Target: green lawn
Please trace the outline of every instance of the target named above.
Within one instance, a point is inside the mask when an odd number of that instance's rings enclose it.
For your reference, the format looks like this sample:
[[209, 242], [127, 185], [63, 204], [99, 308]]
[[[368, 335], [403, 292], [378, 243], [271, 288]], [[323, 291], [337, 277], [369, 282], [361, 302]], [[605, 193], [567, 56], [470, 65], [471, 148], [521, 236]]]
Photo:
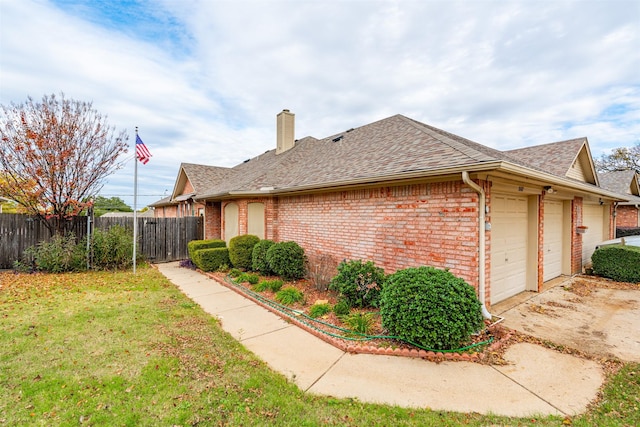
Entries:
[[0, 426], [46, 425], [213, 426], [223, 425], [360, 426], [442, 425], [499, 426], [535, 425], [554, 426], [569, 424], [583, 426], [601, 425], [618, 426], [640, 425], [640, 370], [638, 364], [629, 364], [610, 379], [601, 403], [586, 415], [565, 420], [556, 417], [519, 419], [401, 408], [304, 394], [283, 376], [271, 370], [221, 329], [218, 323], [182, 294], [155, 269], [140, 267], [136, 276], [129, 272], [46, 275], [18, 275], [0, 272]]

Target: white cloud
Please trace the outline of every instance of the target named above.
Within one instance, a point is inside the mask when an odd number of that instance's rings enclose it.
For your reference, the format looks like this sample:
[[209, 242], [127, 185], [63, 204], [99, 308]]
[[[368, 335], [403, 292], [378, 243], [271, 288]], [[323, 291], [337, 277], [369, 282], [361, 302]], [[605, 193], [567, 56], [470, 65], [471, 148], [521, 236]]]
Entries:
[[[154, 5], [136, 26], [107, 22], [81, 8], [60, 9], [45, 0], [10, 0], [1, 2], [0, 103], [23, 102], [28, 94], [35, 98], [62, 91], [69, 97], [90, 101], [120, 129], [127, 128], [132, 137], [135, 125], [153, 154], [152, 162], [140, 168], [140, 194], [159, 194], [172, 189], [180, 161], [230, 166], [275, 147], [275, 115], [285, 107], [296, 113], [296, 135], [322, 137], [399, 113], [502, 150], [587, 135], [595, 156], [613, 147], [634, 145], [640, 134], [640, 55], [640, 6], [636, 1], [548, 2], [514, 1], [453, 2], [443, 1], [165, 1]], [[126, 188], [132, 180], [132, 161], [104, 187], [107, 194], [132, 194]], [[145, 205], [160, 197], [149, 196], [138, 203]], [[134, 11], [145, 11], [143, 2]]]

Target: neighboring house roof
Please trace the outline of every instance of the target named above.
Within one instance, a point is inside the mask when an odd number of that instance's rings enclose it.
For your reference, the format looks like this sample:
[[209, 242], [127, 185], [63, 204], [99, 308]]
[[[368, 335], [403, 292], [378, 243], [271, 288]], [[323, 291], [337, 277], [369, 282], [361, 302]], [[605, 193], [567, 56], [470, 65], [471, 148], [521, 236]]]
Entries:
[[175, 203], [171, 201], [171, 197], [169, 196], [147, 205], [150, 207], [156, 208], [157, 207], [170, 206], [175, 204]]
[[602, 187], [615, 192], [626, 195], [630, 200], [621, 204], [627, 204], [636, 205], [640, 204], [640, 173], [633, 170], [624, 170], [622, 171], [618, 171], [604, 172], [599, 174], [600, 183]]
[[[398, 179], [423, 177], [458, 173], [462, 170], [475, 171], [486, 171], [499, 169], [528, 176], [537, 175], [539, 179], [550, 180], [615, 199], [615, 195], [597, 187], [597, 180], [586, 138], [504, 152], [491, 148], [400, 115], [396, 115], [373, 123], [320, 139], [308, 137], [296, 141], [294, 148], [277, 155], [274, 149], [231, 168], [217, 168], [221, 178], [205, 180], [208, 185], [202, 190], [194, 184], [195, 199], [213, 199], [244, 194], [282, 193], [312, 189], [333, 188], [346, 185], [374, 183]], [[585, 178], [582, 182], [569, 176], [570, 168], [576, 164], [580, 165]], [[555, 163], [560, 155], [558, 168], [549, 168], [547, 163]]]
[[599, 174], [601, 186], [620, 193], [640, 196], [640, 174], [633, 170], [625, 170], [621, 171], [604, 172]]
[[[107, 218], [112, 217], [129, 217], [133, 218], [134, 214], [133, 212], [108, 212], [104, 214], [101, 217]], [[154, 217], [154, 212], [150, 209], [144, 212], [138, 212], [137, 215], [138, 218], [150, 217]]]

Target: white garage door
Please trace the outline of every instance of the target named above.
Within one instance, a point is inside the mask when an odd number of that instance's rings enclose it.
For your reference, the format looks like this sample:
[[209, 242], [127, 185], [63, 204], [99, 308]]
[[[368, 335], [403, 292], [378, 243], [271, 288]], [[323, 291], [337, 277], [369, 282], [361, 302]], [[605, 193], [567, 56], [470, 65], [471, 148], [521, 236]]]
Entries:
[[543, 267], [543, 280], [547, 281], [559, 276], [562, 274], [563, 228], [563, 205], [561, 201], [544, 201], [544, 213], [543, 254], [544, 258]]
[[582, 224], [588, 227], [586, 231], [582, 236], [582, 261], [583, 265], [589, 262], [597, 244], [605, 240], [604, 235], [604, 223], [603, 219], [604, 215], [604, 211], [603, 206], [597, 205], [585, 205], [583, 207], [583, 219]]
[[527, 198], [515, 196], [494, 194], [491, 201], [492, 228], [491, 235], [491, 303], [495, 303], [526, 290], [527, 241]]

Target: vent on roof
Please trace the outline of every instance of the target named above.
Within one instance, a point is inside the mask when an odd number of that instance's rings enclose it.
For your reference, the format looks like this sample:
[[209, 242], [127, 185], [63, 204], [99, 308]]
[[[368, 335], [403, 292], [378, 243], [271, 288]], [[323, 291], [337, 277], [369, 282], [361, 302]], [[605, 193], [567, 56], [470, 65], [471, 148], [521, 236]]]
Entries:
[[337, 142], [343, 139], [344, 137], [345, 136], [341, 135], [337, 137], [332, 140], [333, 142]]
[[353, 131], [354, 129], [355, 128], [351, 128], [346, 131], [348, 133]]
[[250, 161], [250, 159], [248, 159], [243, 162], [244, 163], [246, 163]]

